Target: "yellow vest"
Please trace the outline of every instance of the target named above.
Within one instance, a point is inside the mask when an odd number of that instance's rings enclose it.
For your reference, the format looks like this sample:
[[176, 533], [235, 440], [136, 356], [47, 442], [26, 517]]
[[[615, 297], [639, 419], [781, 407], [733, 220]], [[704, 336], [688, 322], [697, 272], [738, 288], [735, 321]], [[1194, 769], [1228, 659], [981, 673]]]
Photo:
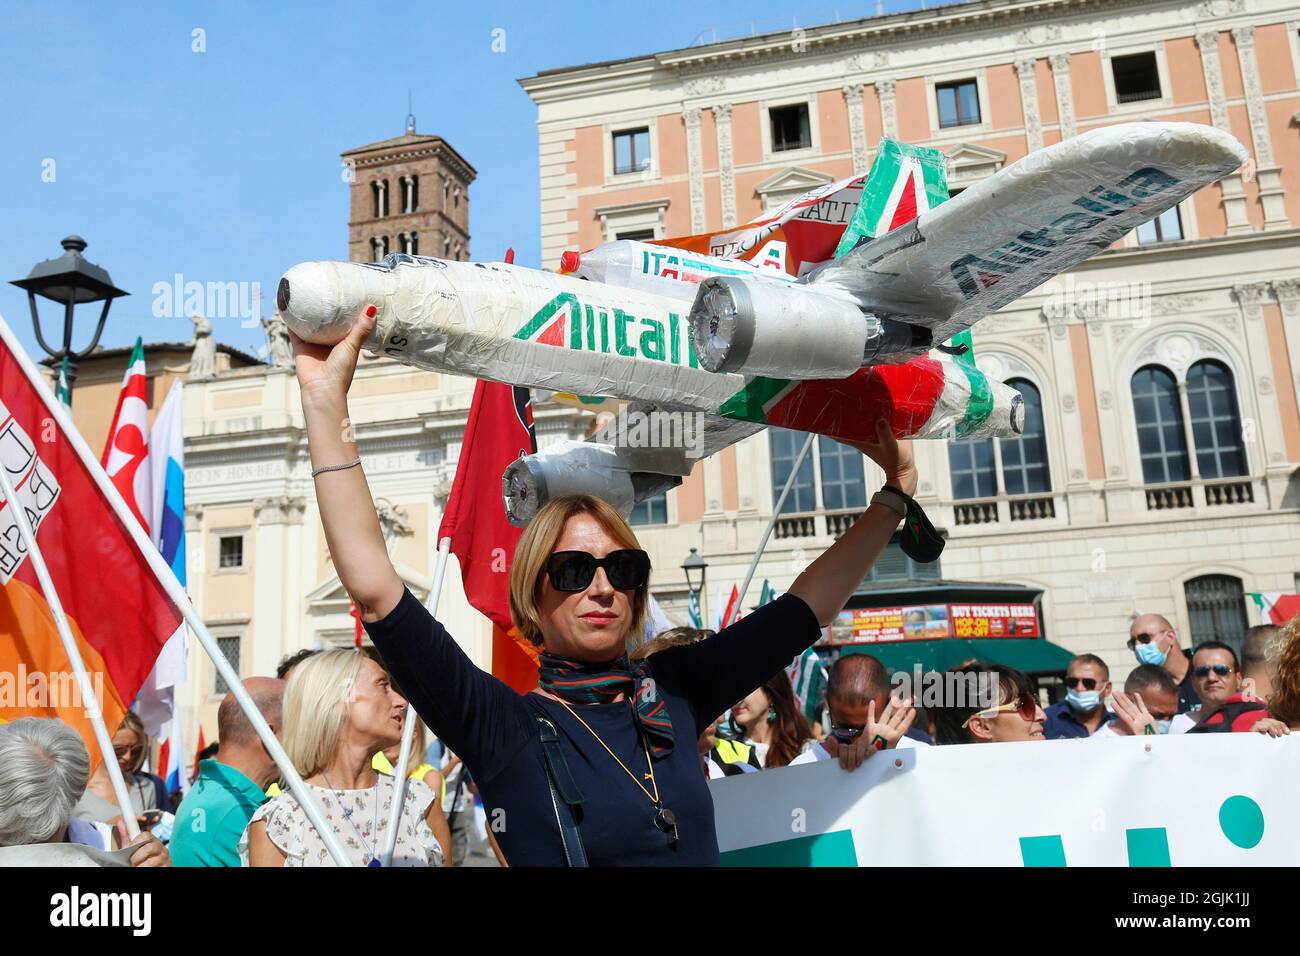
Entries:
[[718, 739], [715, 744], [715, 749], [723, 763], [750, 763], [750, 755], [753, 750], [752, 746], [736, 740]]

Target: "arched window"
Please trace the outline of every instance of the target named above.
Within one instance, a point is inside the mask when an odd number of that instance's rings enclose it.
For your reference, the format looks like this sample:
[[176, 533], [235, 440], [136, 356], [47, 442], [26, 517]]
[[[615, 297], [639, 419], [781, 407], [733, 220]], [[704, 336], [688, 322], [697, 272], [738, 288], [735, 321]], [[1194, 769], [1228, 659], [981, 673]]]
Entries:
[[401, 177], [402, 191], [402, 210], [405, 215], [418, 211], [418, 176], [410, 175]]
[[1169, 371], [1158, 366], [1145, 366], [1133, 374], [1131, 384], [1137, 432], [1144, 482], [1148, 484], [1162, 484], [1190, 480], [1190, 468], [1182, 413], [1175, 378]]
[[1232, 374], [1226, 366], [1217, 361], [1206, 359], [1193, 364], [1187, 375], [1187, 394], [1190, 420], [1200, 477], [1204, 479], [1239, 477], [1248, 474], [1247, 464]]
[[377, 180], [372, 182], [373, 214], [375, 218], [381, 218], [386, 217], [388, 213], [387, 190], [388, 185], [386, 180]]
[[1006, 384], [1020, 392], [1024, 401], [1024, 427], [1021, 435], [1011, 439], [999, 439], [1004, 490], [1009, 495], [1041, 494], [1051, 492], [1051, 483], [1046, 444], [1041, 394], [1035, 386], [1025, 379], [1011, 379]]
[[409, 254], [419, 256], [419, 239], [417, 231], [409, 234]]
[[1241, 580], [1231, 575], [1204, 575], [1186, 581], [1184, 588], [1188, 612], [1191, 641], [1193, 646], [1208, 640], [1219, 640], [1230, 645], [1240, 654], [1247, 626], [1245, 599]]
[[389, 253], [389, 244], [387, 235], [372, 237], [370, 241], [373, 261], [380, 261]]

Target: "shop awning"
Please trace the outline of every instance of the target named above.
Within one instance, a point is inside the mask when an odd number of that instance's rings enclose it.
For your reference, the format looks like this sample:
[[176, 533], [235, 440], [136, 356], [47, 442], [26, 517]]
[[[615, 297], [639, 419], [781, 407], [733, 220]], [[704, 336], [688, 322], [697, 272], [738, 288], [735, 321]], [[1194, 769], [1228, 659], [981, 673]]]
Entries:
[[971, 658], [1015, 668], [1031, 675], [1065, 671], [1069, 662], [1075, 655], [1067, 649], [1041, 638], [1013, 638], [967, 639], [948, 638], [946, 639], [894, 641], [840, 646], [841, 653], [868, 653], [881, 661], [889, 671], [912, 671], [918, 662], [923, 671], [942, 671]]

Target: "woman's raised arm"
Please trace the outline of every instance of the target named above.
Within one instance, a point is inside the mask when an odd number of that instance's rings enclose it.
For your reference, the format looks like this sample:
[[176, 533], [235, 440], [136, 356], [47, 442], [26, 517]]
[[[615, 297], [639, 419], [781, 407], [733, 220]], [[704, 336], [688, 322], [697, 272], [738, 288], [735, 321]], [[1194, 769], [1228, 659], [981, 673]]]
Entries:
[[[788, 592], [801, 598], [813, 612], [821, 626], [828, 626], [861, 583], [872, 566], [885, 549], [901, 520], [900, 515], [883, 504], [871, 504], [854, 525], [814, 561], [791, 585]], [[917, 477], [910, 441], [897, 442], [886, 422], [877, 422], [877, 442], [850, 443], [882, 467], [888, 484], [912, 496], [916, 491]]]
[[[382, 620], [401, 600], [405, 588], [391, 563], [362, 465], [319, 472], [314, 480], [317, 500], [329, 550], [340, 580], [356, 604], [364, 621]], [[361, 316], [344, 340], [331, 347], [307, 343], [290, 331], [308, 436], [309, 450], [313, 471], [349, 463], [359, 458], [346, 397], [364, 341], [374, 325], [373, 317]]]

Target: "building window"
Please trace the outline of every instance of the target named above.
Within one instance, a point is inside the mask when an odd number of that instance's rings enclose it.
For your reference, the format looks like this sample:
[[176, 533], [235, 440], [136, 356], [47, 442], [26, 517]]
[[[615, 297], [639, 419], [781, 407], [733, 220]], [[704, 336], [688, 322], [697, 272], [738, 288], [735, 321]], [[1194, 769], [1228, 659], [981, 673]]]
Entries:
[[896, 581], [926, 579], [939, 579], [941, 575], [941, 565], [939, 560], [927, 564], [914, 561], [903, 552], [899, 543], [899, 534], [896, 532], [865, 578], [864, 582]]
[[402, 177], [403, 197], [403, 214], [409, 214], [418, 211], [418, 176], [412, 175]]
[[224, 535], [219, 537], [219, 568], [223, 569], [244, 568], [244, 557], [243, 548], [244, 540], [243, 535]]
[[1200, 478], [1207, 479], [1239, 477], [1248, 473], [1240, 419], [1232, 374], [1221, 362], [1203, 359], [1192, 366], [1187, 375], [1187, 394], [1190, 420]]
[[[240, 654], [241, 640], [239, 636], [216, 637], [218, 648], [237, 676], [240, 672]], [[229, 691], [229, 687], [218, 671], [215, 675], [214, 686], [214, 693], [224, 695]]]
[[639, 229], [620, 232], [616, 233], [615, 239], [620, 240], [653, 241], [656, 237], [654, 229]]
[[372, 181], [373, 214], [374, 218], [382, 218], [388, 216], [387, 189], [387, 180]]
[[1160, 367], [1148, 366], [1136, 371], [1131, 382], [1135, 417], [1144, 483], [1149, 484], [1164, 484], [1190, 480], [1190, 467], [1182, 414], [1176, 382], [1172, 374]]
[[[807, 436], [803, 433], [780, 428], [769, 428], [771, 459], [773, 506], [791, 475], [796, 460]], [[817, 508], [815, 487], [813, 454], [809, 454], [804, 460], [781, 510], [781, 514], [798, 514], [814, 512]]]
[[772, 151], [777, 152], [811, 148], [812, 144], [808, 105], [805, 103], [769, 108], [769, 117]]
[[389, 252], [389, 241], [387, 236], [377, 236], [371, 238], [372, 260], [377, 262], [382, 260]]
[[664, 492], [637, 503], [630, 513], [629, 520], [630, 525], [660, 525], [668, 523], [667, 508], [667, 494]]
[[1024, 426], [1022, 434], [1013, 439], [999, 439], [1004, 489], [1008, 495], [1044, 494], [1050, 492], [1051, 484], [1045, 436], [1041, 394], [1035, 386], [1023, 379], [1011, 379], [1006, 384], [1019, 391], [1024, 401]]
[[403, 253], [411, 255], [418, 255], [418, 234], [414, 232], [408, 233], [402, 233], [398, 235], [400, 249]]
[[941, 129], [967, 125], [978, 125], [981, 121], [977, 82], [973, 79], [936, 84], [935, 91], [937, 102], [939, 125]]
[[419, 255], [419, 240], [418, 233], [413, 232], [409, 234], [408, 245], [409, 243], [409, 254], [414, 255]]
[[1237, 651], [1239, 658], [1248, 623], [1241, 579], [1227, 575], [1205, 575], [1186, 581], [1184, 588], [1188, 612], [1190, 634], [1193, 647], [1207, 640], [1217, 640], [1226, 643]]
[[954, 499], [992, 498], [997, 494], [996, 462], [992, 439], [964, 439], [948, 442], [950, 470]]
[[857, 450], [825, 436], [819, 436], [817, 449], [819, 458], [822, 506], [827, 510], [865, 509], [867, 501], [865, 479], [862, 457]]
[[616, 175], [642, 171], [650, 168], [649, 128], [634, 129], [613, 133], [614, 171]]
[[1182, 240], [1183, 236], [1181, 221], [1178, 207], [1174, 206], [1158, 216], [1139, 226], [1136, 231], [1137, 240], [1140, 245], [1166, 241]]
[[1162, 98], [1156, 54], [1152, 50], [1140, 53], [1111, 57], [1111, 67], [1117, 104], [1157, 99]]

